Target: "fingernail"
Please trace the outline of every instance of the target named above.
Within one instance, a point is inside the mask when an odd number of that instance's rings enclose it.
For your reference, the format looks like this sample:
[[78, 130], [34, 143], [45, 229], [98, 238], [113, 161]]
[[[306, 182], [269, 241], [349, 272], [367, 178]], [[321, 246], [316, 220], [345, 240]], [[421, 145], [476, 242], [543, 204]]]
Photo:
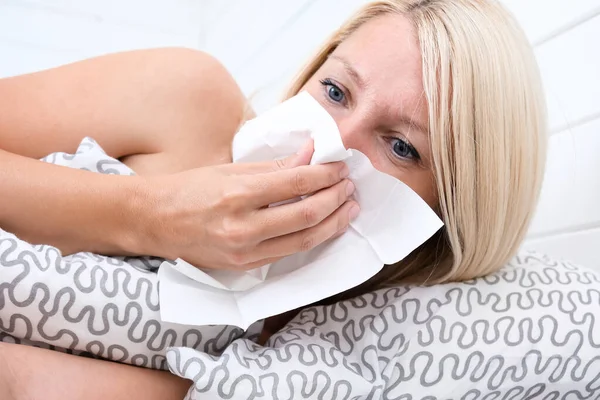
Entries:
[[347, 178], [349, 175], [349, 169], [347, 165], [345, 164], [344, 164], [340, 172], [340, 178], [343, 179]]
[[358, 215], [360, 210], [359, 206], [355, 205], [350, 209], [349, 214], [350, 220], [351, 220], [355, 219]]
[[355, 190], [355, 186], [352, 181], [348, 181], [346, 185], [346, 192], [347, 196], [349, 196], [353, 194]]

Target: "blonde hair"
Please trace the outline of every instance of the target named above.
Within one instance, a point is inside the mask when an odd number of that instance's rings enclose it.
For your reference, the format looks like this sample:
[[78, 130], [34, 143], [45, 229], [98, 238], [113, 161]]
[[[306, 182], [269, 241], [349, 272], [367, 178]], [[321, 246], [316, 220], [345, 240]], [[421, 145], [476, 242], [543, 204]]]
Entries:
[[387, 266], [374, 278], [357, 289], [362, 292], [376, 288], [405, 282], [427, 284], [465, 280], [489, 274], [502, 266], [514, 255], [525, 235], [538, 199], [545, 161], [546, 135], [545, 99], [534, 54], [524, 34], [512, 16], [494, 0], [389, 0], [372, 2], [361, 9], [330, 37], [301, 71], [287, 92], [286, 99], [297, 94], [339, 44], [366, 22], [383, 15], [398, 14], [409, 18], [415, 26], [422, 54], [422, 71], [425, 95], [428, 103], [430, 139], [435, 179], [439, 196], [439, 213], [445, 224], [444, 228], [404, 260], [395, 265]]

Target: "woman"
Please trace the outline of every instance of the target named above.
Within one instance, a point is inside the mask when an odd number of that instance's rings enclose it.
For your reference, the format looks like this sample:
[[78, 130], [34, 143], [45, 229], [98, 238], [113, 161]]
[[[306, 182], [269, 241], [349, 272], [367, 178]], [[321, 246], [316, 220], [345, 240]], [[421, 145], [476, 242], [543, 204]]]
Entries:
[[[182, 50], [155, 50], [109, 56], [27, 76], [0, 81], [0, 142], [3, 167], [2, 184], [6, 205], [0, 212], [0, 226], [29, 241], [55, 244], [65, 252], [86, 251], [108, 254], [153, 255], [168, 258], [182, 257], [204, 268], [251, 268], [316, 245], [344, 230], [359, 206], [348, 199], [353, 187], [342, 164], [307, 166], [310, 148], [283, 162], [254, 165], [228, 165], [231, 139], [246, 117], [245, 101], [230, 76], [208, 55]], [[412, 282], [428, 284], [474, 278], [497, 270], [514, 254], [524, 236], [538, 196], [545, 157], [545, 104], [535, 60], [525, 37], [512, 18], [493, 0], [399, 0], [374, 2], [361, 10], [334, 34], [307, 65], [291, 87], [288, 97], [306, 89], [336, 120], [346, 147], [356, 148], [368, 156], [375, 167], [405, 182], [441, 215], [446, 227], [398, 265], [387, 266], [375, 278], [335, 299], [352, 296], [385, 285]], [[26, 387], [31, 398], [41, 392], [63, 398], [128, 398], [142, 386], [147, 398], [181, 398], [189, 384], [164, 373], [13, 346], [3, 345], [4, 360], [19, 356], [22, 362], [11, 368], [18, 389]], [[131, 166], [141, 177], [104, 176], [47, 165], [32, 160], [54, 151], [73, 151], [83, 136], [92, 136], [111, 155]], [[316, 195], [294, 204], [270, 209], [262, 207], [271, 202], [317, 191]], [[33, 366], [43, 363], [51, 368], [52, 376], [40, 374]], [[91, 376], [103, 393], [83, 384]], [[276, 330], [282, 320], [270, 319], [266, 329]]]

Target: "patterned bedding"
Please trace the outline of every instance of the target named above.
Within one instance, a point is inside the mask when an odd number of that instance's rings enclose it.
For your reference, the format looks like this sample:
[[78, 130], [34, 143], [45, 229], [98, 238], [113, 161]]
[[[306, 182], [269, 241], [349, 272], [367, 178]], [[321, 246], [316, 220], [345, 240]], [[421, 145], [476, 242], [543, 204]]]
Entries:
[[[0, 231], [0, 340], [44, 346], [152, 368], [169, 368], [173, 373], [194, 381], [186, 398], [271, 399], [317, 398], [324, 399], [600, 399], [600, 326], [595, 316], [600, 315], [600, 273], [546, 256], [523, 251], [499, 272], [481, 279], [426, 288], [405, 286], [382, 290], [336, 304], [305, 309], [263, 347], [254, 343], [262, 324], [257, 323], [246, 332], [234, 327], [220, 326], [188, 327], [171, 325], [160, 322], [156, 270], [164, 260], [152, 258], [111, 258], [83, 252], [65, 258], [51, 246], [31, 246], [7, 232]], [[44, 161], [102, 173], [132, 174], [126, 166], [107, 156], [92, 139], [84, 140], [75, 155], [53, 154]]]

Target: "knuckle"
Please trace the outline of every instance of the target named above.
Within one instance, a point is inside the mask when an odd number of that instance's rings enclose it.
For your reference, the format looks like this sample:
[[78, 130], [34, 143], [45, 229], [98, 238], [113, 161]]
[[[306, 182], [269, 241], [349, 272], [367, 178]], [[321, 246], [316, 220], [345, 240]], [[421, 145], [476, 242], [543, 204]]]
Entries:
[[274, 166], [276, 170], [286, 169], [287, 165], [287, 160], [285, 159], [278, 159], [274, 160]]
[[232, 248], [240, 248], [244, 246], [248, 241], [249, 235], [249, 231], [246, 227], [241, 224], [236, 220], [229, 218], [224, 218], [221, 229], [218, 232], [218, 237], [227, 247]]
[[224, 189], [219, 199], [221, 205], [226, 206], [232, 203], [237, 201], [238, 194], [238, 190], [236, 188], [232, 187], [227, 187], [229, 188]]
[[249, 261], [248, 253], [244, 251], [238, 250], [239, 251], [234, 251], [229, 254], [228, 260], [231, 265], [236, 269], [244, 269], [244, 267]]
[[349, 219], [340, 215], [337, 219], [337, 230], [335, 231], [340, 231], [346, 229], [349, 224]]
[[300, 171], [297, 171], [294, 175], [292, 183], [295, 194], [298, 195], [308, 194], [310, 190], [310, 183], [307, 177], [303, 175]]
[[336, 182], [340, 181], [339, 173], [338, 173], [337, 169], [330, 168], [327, 173], [327, 178], [329, 183], [332, 184], [336, 183]]
[[316, 239], [314, 234], [310, 233], [303, 236], [301, 240], [300, 247], [300, 251], [303, 252], [310, 250], [315, 247], [316, 243]]
[[235, 209], [247, 203], [249, 197], [250, 191], [248, 187], [240, 181], [235, 184], [229, 186], [223, 190], [220, 198], [219, 204], [222, 208], [229, 209]]
[[347, 185], [345, 182], [344, 184], [342, 184], [338, 185], [338, 189], [337, 204], [339, 206], [343, 204], [347, 201], [348, 197], [346, 189]]
[[320, 220], [319, 212], [317, 210], [313, 205], [309, 204], [303, 208], [303, 209], [302, 213], [304, 221], [306, 225], [311, 227], [317, 224]]

